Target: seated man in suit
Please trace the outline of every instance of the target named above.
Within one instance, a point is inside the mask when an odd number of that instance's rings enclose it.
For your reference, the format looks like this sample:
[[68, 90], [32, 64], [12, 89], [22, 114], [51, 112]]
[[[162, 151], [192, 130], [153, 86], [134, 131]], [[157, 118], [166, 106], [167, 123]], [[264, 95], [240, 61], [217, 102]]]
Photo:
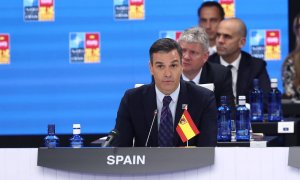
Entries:
[[[206, 89], [185, 81], [181, 80], [182, 68], [182, 50], [177, 42], [168, 38], [156, 40], [149, 50], [150, 58], [149, 67], [155, 81], [151, 84], [128, 90], [126, 92], [121, 101], [117, 115], [115, 128], [120, 132], [114, 143], [114, 146], [130, 147], [131, 146], [167, 147], [186, 146], [181, 140], [175, 129], [184, 111], [183, 106], [187, 105], [189, 113], [200, 133], [196, 136], [189, 140], [188, 144], [192, 146], [215, 146], [217, 133], [217, 114], [214, 95], [212, 91]], [[154, 120], [153, 127], [151, 125]]]
[[[232, 72], [232, 86], [234, 95], [236, 98], [240, 95], [245, 95], [247, 98], [247, 102], [249, 102], [249, 98], [248, 96], [250, 91], [253, 87], [253, 79], [257, 78], [259, 80], [259, 84], [264, 93], [268, 93], [271, 89], [269, 76], [266, 67], [266, 63], [264, 60], [253, 57], [249, 54], [240, 49], [245, 45], [247, 32], [246, 25], [240, 19], [236, 18], [229, 18], [221, 21], [218, 27], [217, 34], [216, 44], [217, 48], [217, 53], [210, 56], [208, 61], [224, 65], [230, 67]], [[267, 99], [267, 95], [265, 95], [264, 102], [264, 106], [266, 110]]]
[[178, 40], [179, 44], [183, 51], [183, 59], [182, 57], [183, 71], [182, 78], [187, 81], [191, 81], [197, 84], [213, 83], [215, 88], [214, 92], [216, 100], [216, 103], [219, 107], [220, 103], [220, 96], [227, 96], [229, 106], [235, 108], [232, 88], [232, 84], [231, 71], [225, 67], [221, 65], [215, 63], [207, 62], [209, 54], [208, 50], [209, 46], [208, 36], [203, 28], [199, 27], [194, 27], [184, 31], [180, 36]]

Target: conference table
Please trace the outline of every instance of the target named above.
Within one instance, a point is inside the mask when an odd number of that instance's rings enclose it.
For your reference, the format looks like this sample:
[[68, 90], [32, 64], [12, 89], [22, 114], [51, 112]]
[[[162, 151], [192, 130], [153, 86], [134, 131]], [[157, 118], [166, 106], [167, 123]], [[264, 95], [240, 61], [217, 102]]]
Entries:
[[[0, 175], [0, 179], [20, 179], [24, 180], [28, 179], [33, 180], [64, 179], [68, 180], [81, 179], [89, 180], [108, 179], [186, 179], [201, 179], [210, 180], [229, 179], [234, 180], [245, 179], [270, 179], [274, 180], [289, 179], [289, 180], [300, 179], [299, 167], [293, 167], [288, 165], [289, 147], [283, 147], [252, 148], [248, 147], [216, 147], [214, 150], [214, 163], [208, 166], [172, 172], [160, 173], [125, 174], [107, 174], [89, 173], [63, 170], [52, 168], [47, 168], [42, 166], [38, 166], [38, 154], [41, 149], [37, 148], [4, 148], [0, 149], [0, 167], [1, 171]], [[103, 150], [98, 147], [99, 152]], [[199, 154], [199, 156], [204, 156], [203, 154]], [[99, 162], [103, 159], [99, 158]], [[77, 164], [81, 164], [79, 160]]]

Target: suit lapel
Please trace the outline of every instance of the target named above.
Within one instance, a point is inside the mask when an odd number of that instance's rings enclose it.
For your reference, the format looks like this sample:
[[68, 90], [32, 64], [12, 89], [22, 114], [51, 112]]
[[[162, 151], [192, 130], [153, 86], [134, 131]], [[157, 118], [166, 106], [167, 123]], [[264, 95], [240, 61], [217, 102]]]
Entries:
[[220, 58], [220, 56], [216, 53], [210, 56], [212, 57], [209, 57], [209, 61], [211, 62], [220, 64], [221, 63]]
[[243, 94], [243, 87], [247, 87], [247, 86], [243, 84], [248, 83], [248, 81], [246, 81], [250, 78], [248, 77], [250, 73], [249, 71], [250, 71], [249, 63], [248, 63], [246, 58], [245, 60], [245, 56], [242, 52], [241, 60], [239, 66], [238, 72], [237, 83], [236, 88], [237, 96]]
[[189, 105], [187, 104], [189, 103], [187, 93], [187, 89], [186, 85], [184, 81], [181, 81], [180, 84], [180, 90], [177, 103], [176, 111], [175, 115], [174, 128], [174, 144], [176, 147], [179, 143], [180, 145], [181, 140], [176, 130], [176, 128], [183, 113], [182, 105], [185, 104]]
[[[143, 99], [144, 104], [143, 104], [145, 112], [145, 116], [147, 124], [147, 128], [146, 137], [147, 138], [152, 122], [154, 116], [154, 112], [157, 108], [156, 100], [155, 85], [153, 82], [150, 87], [146, 89], [143, 93], [143, 95], [144, 101]], [[155, 118], [155, 119], [151, 132], [148, 143], [148, 146], [158, 146], [158, 139], [157, 141], [158, 135], [158, 131], [157, 114]]]
[[207, 63], [209, 62], [206, 62], [202, 68], [201, 76], [200, 77], [199, 84], [203, 84], [210, 83], [212, 82], [210, 78], [208, 66]]

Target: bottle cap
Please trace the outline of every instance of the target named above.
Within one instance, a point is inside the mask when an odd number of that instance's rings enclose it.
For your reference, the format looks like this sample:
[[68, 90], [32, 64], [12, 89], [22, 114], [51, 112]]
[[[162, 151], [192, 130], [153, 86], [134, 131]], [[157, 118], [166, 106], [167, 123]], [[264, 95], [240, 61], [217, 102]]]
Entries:
[[73, 128], [79, 129], [78, 128], [80, 129], [80, 124], [73, 124]]
[[225, 96], [221, 96], [220, 103], [221, 101], [221, 105], [226, 105], [227, 103], [227, 97]]
[[276, 78], [272, 78], [271, 81], [271, 88], [277, 88], [278, 86], [278, 80]]
[[73, 134], [80, 134], [81, 133], [80, 124], [73, 124]]
[[239, 96], [239, 100], [245, 100], [246, 98], [246, 96]]
[[271, 81], [271, 83], [278, 83], [278, 80], [276, 78], [272, 78]]
[[254, 87], [258, 87], [259, 85], [259, 80], [255, 78], [254, 80], [253, 78], [253, 85]]
[[54, 135], [55, 133], [55, 124], [48, 124], [48, 134]]
[[246, 97], [244, 96], [239, 96], [239, 100], [238, 101], [239, 103], [237, 104], [241, 105], [245, 105], [246, 103]]

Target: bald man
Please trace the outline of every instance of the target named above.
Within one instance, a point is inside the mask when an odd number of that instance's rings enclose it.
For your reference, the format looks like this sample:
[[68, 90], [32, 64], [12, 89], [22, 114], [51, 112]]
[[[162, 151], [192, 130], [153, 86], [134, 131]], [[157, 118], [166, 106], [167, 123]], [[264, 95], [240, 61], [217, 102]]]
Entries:
[[[210, 56], [208, 61], [221, 64], [231, 69], [232, 73], [232, 86], [234, 95], [236, 98], [240, 95], [245, 95], [247, 98], [247, 102], [249, 102], [249, 92], [253, 87], [253, 79], [259, 79], [259, 84], [261, 88], [265, 94], [270, 91], [270, 81], [268, 73], [266, 67], [266, 63], [264, 60], [253, 57], [249, 54], [241, 50], [246, 42], [247, 28], [243, 21], [237, 18], [230, 18], [222, 21], [220, 23], [217, 30], [217, 36], [216, 41], [217, 53]], [[267, 95], [264, 95], [264, 106], [266, 109], [267, 99]]]

